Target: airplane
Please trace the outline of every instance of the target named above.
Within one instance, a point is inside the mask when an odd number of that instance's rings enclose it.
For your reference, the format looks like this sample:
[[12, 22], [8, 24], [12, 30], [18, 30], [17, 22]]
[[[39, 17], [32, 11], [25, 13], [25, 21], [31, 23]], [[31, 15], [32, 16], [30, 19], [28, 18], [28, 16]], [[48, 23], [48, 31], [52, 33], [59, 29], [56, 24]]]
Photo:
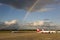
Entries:
[[40, 30], [41, 29], [37, 28], [37, 33], [56, 33], [56, 31], [45, 31], [44, 29]]

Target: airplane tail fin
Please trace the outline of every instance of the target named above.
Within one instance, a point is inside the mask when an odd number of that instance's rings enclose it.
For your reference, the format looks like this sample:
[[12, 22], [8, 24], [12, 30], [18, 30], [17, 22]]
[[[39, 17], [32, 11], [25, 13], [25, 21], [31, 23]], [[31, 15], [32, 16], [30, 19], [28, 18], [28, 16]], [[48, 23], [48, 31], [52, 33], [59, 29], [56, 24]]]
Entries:
[[44, 31], [44, 29], [41, 30]]
[[40, 30], [41, 29], [37, 28], [37, 32], [40, 32]]

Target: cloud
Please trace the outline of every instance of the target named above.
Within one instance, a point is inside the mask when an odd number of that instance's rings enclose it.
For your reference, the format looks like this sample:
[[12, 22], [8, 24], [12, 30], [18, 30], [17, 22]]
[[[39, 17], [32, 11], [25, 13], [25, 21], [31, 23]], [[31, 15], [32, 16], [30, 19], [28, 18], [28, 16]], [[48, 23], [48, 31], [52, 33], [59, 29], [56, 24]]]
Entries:
[[11, 21], [5, 21], [5, 24], [8, 25], [14, 24], [18, 21], [17, 20], [13, 20]]
[[40, 8], [42, 9], [38, 10], [38, 12], [45, 12], [50, 11], [56, 9], [54, 8]]
[[58, 28], [53, 22], [49, 21], [45, 20], [47, 21], [43, 20], [39, 20], [41, 21], [37, 21], [29, 23], [27, 27], [29, 28], [30, 27], [35, 27], [37, 30], [37, 28], [50, 30], [52, 29], [56, 30]]
[[3, 5], [1, 2], [0, 5]]
[[[0, 3], [8, 5], [10, 5], [15, 8], [20, 9], [24, 9], [28, 11], [32, 6], [33, 4], [34, 6], [34, 3], [38, 0], [0, 0]], [[35, 11], [40, 9], [47, 5], [52, 4], [59, 4], [60, 2], [60, 0], [39, 0], [38, 2], [31, 11]]]
[[44, 21], [34, 21], [36, 22], [32, 22], [27, 25], [37, 26], [40, 25], [40, 26], [44, 25]]
[[[22, 25], [20, 24], [20, 25], [18, 23], [16, 23], [17, 22], [17, 20], [6, 21], [2, 23], [0, 22], [0, 29], [37, 29], [37, 28], [40, 28], [43, 29], [44, 28], [44, 29], [55, 29], [56, 26], [56, 29], [59, 29], [59, 27], [55, 25], [55, 24], [49, 21], [39, 20], [39, 21], [31, 22], [31, 23], [27, 23], [28, 24]], [[46, 26], [46, 25], [50, 25], [50, 26]], [[21, 22], [20, 22], [21, 23]]]
[[20, 28], [19, 23], [18, 25], [17, 20], [12, 20], [10, 21], [0, 22], [0, 30], [5, 30], [6, 29], [7, 30], [18, 29]]
[[37, 21], [29, 23], [29, 25], [35, 26], [39, 26], [37, 25], [42, 26], [44, 25], [45, 27], [47, 25], [52, 26], [56, 25], [52, 22], [50, 21], [40, 20], [42, 21]]
[[36, 21], [38, 22], [33, 22], [34, 27], [35, 26], [40, 25], [40, 26], [44, 24], [44, 21]]

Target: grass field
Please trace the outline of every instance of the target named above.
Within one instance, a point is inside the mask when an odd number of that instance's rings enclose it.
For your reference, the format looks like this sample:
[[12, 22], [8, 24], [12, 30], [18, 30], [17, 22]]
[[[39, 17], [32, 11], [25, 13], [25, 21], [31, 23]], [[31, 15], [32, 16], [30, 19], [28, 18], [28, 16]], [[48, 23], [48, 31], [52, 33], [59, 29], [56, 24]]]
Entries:
[[17, 33], [5, 32], [0, 32], [0, 40], [60, 40], [60, 34], [56, 33], [57, 34], [42, 34], [34, 32], [29, 31], [31, 32], [24, 31], [26, 32]]

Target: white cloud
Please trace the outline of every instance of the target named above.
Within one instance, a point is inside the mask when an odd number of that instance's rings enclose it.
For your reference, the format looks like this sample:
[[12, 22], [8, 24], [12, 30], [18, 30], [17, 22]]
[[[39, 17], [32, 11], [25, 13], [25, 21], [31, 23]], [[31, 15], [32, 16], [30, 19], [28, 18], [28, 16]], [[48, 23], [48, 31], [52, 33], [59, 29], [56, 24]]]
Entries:
[[34, 27], [35, 26], [40, 25], [40, 26], [44, 24], [44, 21], [36, 21], [38, 22], [33, 22]]
[[41, 25], [39, 26], [44, 25], [44, 21], [36, 21], [29, 24], [34, 26]]
[[5, 24], [8, 25], [15, 24], [17, 20], [14, 20], [10, 21], [5, 21]]
[[29, 23], [29, 25], [36, 26], [40, 25], [38, 26], [48, 25], [49, 23], [50, 26], [54, 26], [56, 24], [52, 23], [50, 22], [52, 21], [48, 21], [40, 20], [42, 21], [37, 21]]
[[41, 8], [41, 9], [37, 11], [39, 12], [45, 12], [53, 10], [55, 8]]

